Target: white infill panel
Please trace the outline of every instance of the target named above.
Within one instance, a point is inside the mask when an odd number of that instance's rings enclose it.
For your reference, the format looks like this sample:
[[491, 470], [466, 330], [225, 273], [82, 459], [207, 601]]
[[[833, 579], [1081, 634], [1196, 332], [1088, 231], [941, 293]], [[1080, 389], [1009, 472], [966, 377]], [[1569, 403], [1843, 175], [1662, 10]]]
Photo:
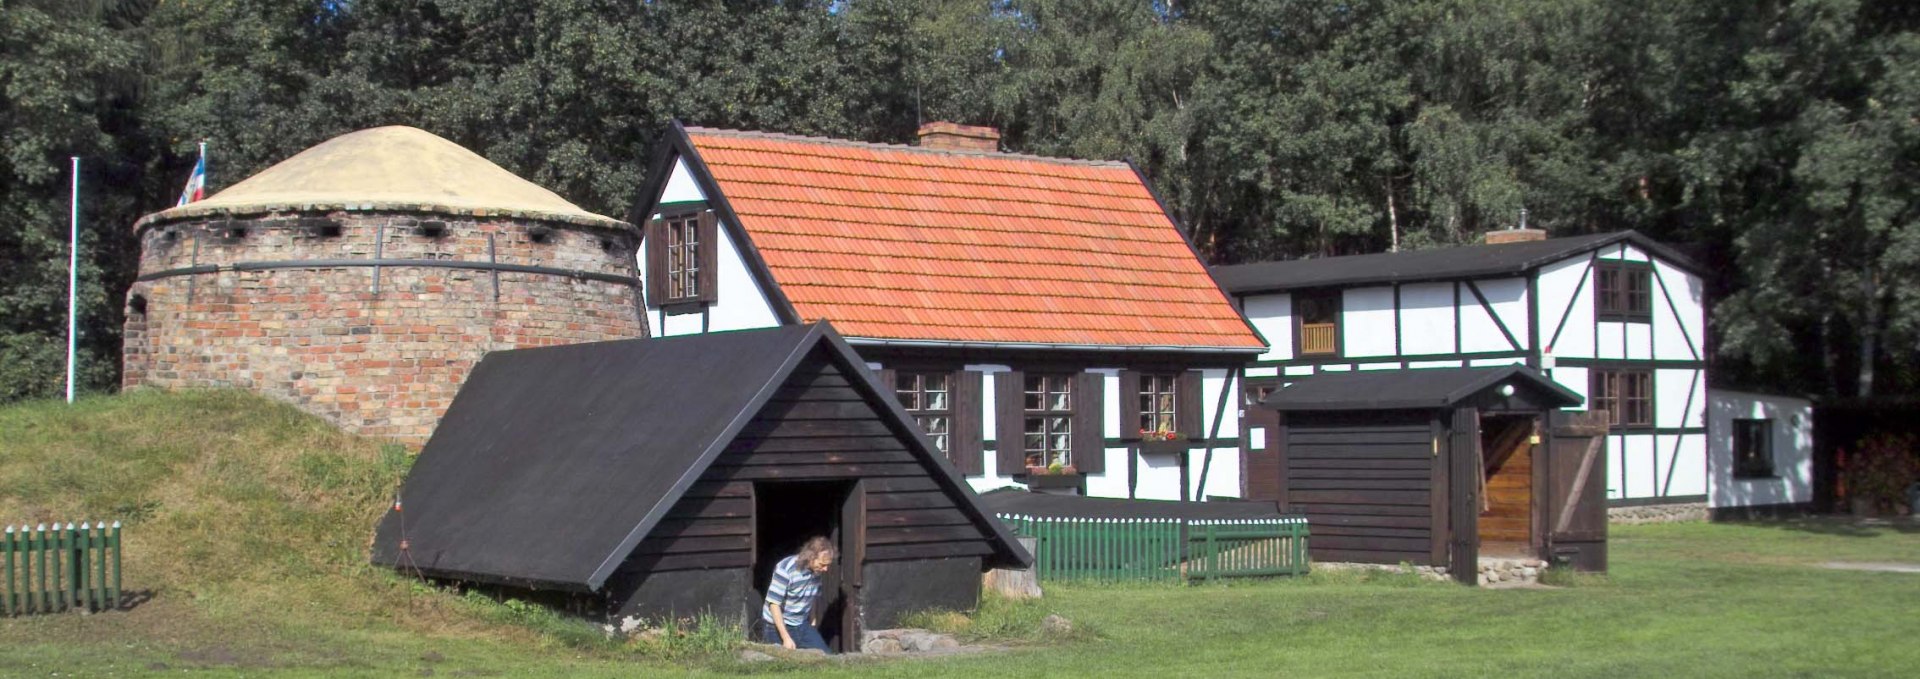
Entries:
[[1653, 350], [1652, 327], [1650, 323], [1644, 322], [1630, 322], [1621, 324], [1626, 332], [1625, 346], [1628, 358], [1638, 360], [1651, 359]]
[[1402, 352], [1407, 355], [1426, 355], [1459, 353], [1454, 343], [1453, 285], [1449, 283], [1402, 285], [1401, 294]]
[[662, 203], [670, 203], [696, 201], [703, 201], [707, 198], [700, 190], [692, 174], [683, 159], [676, 158], [673, 171], [658, 201]]
[[779, 324], [768, 295], [754, 279], [740, 251], [725, 224], [717, 229], [718, 250], [716, 259], [719, 269], [716, 275], [716, 304], [709, 308], [708, 330], [712, 331], [735, 330], [773, 327]]
[[1701, 280], [1663, 261], [1654, 260], [1656, 275], [1653, 294], [1653, 330], [1656, 343], [1656, 358], [1667, 360], [1702, 360], [1702, 328], [1704, 324], [1703, 284]]
[[1371, 287], [1343, 290], [1341, 322], [1344, 357], [1391, 356], [1395, 354], [1394, 337], [1396, 331], [1393, 291], [1392, 287]]
[[1626, 348], [1623, 343], [1625, 333], [1624, 322], [1596, 322], [1592, 335], [1596, 337], [1597, 343], [1594, 357], [1604, 359], [1620, 359], [1625, 357]]
[[1477, 281], [1473, 283], [1487, 299], [1487, 305], [1483, 305], [1466, 284], [1462, 284], [1460, 308], [1462, 351], [1468, 353], [1511, 351], [1526, 348], [1525, 284], [1523, 280], [1515, 279]]
[[1707, 494], [1706, 438], [1702, 433], [1660, 436], [1662, 459], [1671, 463], [1662, 482], [1662, 496], [1694, 496]]
[[1259, 361], [1280, 361], [1292, 358], [1294, 354], [1291, 308], [1291, 297], [1284, 293], [1249, 296], [1243, 299], [1243, 311], [1256, 329], [1270, 344], [1270, 349], [1259, 357]]
[[1539, 311], [1541, 341], [1555, 357], [1589, 358], [1594, 356], [1592, 281], [1587, 257], [1583, 255], [1544, 266], [1538, 273]]
[[1703, 371], [1692, 369], [1659, 369], [1654, 371], [1655, 409], [1655, 426], [1661, 428], [1703, 427], [1706, 396]]
[[1587, 410], [1587, 401], [1590, 397], [1590, 374], [1588, 368], [1560, 366], [1548, 371], [1549, 376], [1557, 383], [1573, 391], [1581, 396], [1583, 404], [1566, 410]]

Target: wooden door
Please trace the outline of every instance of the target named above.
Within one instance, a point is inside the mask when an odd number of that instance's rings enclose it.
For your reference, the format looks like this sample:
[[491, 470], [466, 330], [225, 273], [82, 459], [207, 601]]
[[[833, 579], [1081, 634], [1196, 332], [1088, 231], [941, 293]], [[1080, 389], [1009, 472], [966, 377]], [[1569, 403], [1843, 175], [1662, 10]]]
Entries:
[[1255, 500], [1272, 500], [1284, 509], [1287, 503], [1282, 450], [1285, 441], [1281, 431], [1282, 417], [1279, 411], [1260, 405], [1260, 401], [1280, 386], [1277, 378], [1248, 378], [1243, 396], [1241, 424], [1242, 497]]
[[1478, 523], [1482, 497], [1482, 466], [1479, 427], [1480, 418], [1477, 408], [1463, 407], [1453, 411], [1449, 420], [1447, 457], [1449, 485], [1447, 494], [1449, 570], [1454, 579], [1465, 584], [1477, 584], [1479, 536]]
[[861, 626], [862, 591], [867, 528], [865, 483], [857, 480], [848, 490], [841, 507], [837, 545], [842, 563], [837, 570], [843, 574], [839, 583], [842, 603], [840, 624], [841, 636], [838, 650], [843, 653], [859, 651], [862, 633]]
[[1546, 557], [1552, 564], [1566, 563], [1578, 570], [1606, 571], [1607, 514], [1606, 509], [1606, 414], [1557, 412], [1548, 447], [1546, 466]]

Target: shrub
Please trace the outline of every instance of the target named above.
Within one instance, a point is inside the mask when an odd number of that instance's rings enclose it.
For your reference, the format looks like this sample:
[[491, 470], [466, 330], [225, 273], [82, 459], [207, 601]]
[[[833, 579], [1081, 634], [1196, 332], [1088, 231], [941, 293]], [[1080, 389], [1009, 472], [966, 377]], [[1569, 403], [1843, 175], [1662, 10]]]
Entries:
[[1920, 464], [1915, 463], [1916, 438], [1909, 434], [1883, 434], [1864, 437], [1851, 455], [1847, 455], [1845, 461], [1844, 483], [1848, 497], [1865, 500], [1876, 510], [1887, 510], [1904, 502], [1906, 489], [1920, 478]]

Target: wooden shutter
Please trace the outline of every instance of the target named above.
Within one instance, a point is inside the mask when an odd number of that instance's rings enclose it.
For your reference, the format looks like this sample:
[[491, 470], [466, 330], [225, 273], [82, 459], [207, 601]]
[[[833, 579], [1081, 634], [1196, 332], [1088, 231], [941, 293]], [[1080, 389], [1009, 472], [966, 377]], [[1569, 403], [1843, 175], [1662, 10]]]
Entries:
[[717, 302], [717, 217], [711, 209], [700, 213], [698, 219], [698, 232], [699, 242], [697, 254], [699, 268], [696, 275], [698, 290], [696, 299], [710, 304]]
[[1137, 440], [1141, 437], [1139, 432], [1141, 419], [1140, 396], [1141, 372], [1123, 369], [1119, 374], [1119, 386], [1116, 398], [1120, 399], [1119, 408], [1119, 438], [1126, 440]]
[[647, 264], [645, 287], [646, 300], [648, 308], [657, 308], [663, 305], [667, 288], [667, 256], [665, 219], [655, 218], [647, 223], [644, 234], [644, 247]]
[[1104, 391], [1104, 374], [1085, 372], [1075, 376], [1072, 389], [1073, 415], [1071, 446], [1072, 461], [1077, 470], [1085, 474], [1101, 473], [1105, 471]]
[[1022, 371], [1015, 370], [996, 374], [996, 429], [998, 473], [1003, 476], [1011, 476], [1025, 473], [1024, 434], [1024, 392]]
[[1203, 421], [1202, 416], [1205, 406], [1202, 396], [1202, 372], [1195, 370], [1181, 371], [1176, 378], [1176, 429], [1190, 440], [1198, 441], [1207, 435], [1202, 426]]
[[984, 475], [982, 417], [982, 373], [961, 369], [954, 373], [950, 396], [952, 412], [949, 440], [951, 462], [963, 475]]

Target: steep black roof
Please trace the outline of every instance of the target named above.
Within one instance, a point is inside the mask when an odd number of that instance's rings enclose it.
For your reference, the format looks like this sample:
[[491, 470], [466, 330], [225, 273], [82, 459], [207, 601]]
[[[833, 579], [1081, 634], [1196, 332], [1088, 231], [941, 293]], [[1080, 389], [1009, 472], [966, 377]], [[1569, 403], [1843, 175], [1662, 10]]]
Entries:
[[1625, 241], [1651, 253], [1656, 258], [1697, 274], [1701, 268], [1684, 254], [1633, 231], [1620, 232], [1491, 245], [1474, 245], [1403, 252], [1303, 259], [1214, 267], [1214, 277], [1227, 292], [1240, 294], [1371, 283], [1403, 283], [1517, 275], [1551, 263]]
[[[472, 371], [415, 463], [402, 489], [400, 511], [389, 511], [378, 528], [372, 554], [374, 563], [435, 576], [535, 587], [596, 591], [807, 357], [820, 346], [884, 419], [912, 422], [834, 330], [824, 323], [670, 338], [615, 341], [488, 353]], [[978, 507], [971, 489], [920, 435], [908, 435], [908, 449], [921, 459], [944, 490], [991, 536], [999, 560], [1016, 564], [1031, 561], [999, 523]], [[405, 558], [399, 550], [402, 539], [410, 544]]]
[[980, 496], [982, 504], [997, 514], [1010, 514], [1047, 517], [1088, 518], [1222, 520], [1279, 518], [1283, 516], [1275, 502], [1242, 500], [1187, 502], [1059, 495], [1032, 492], [1015, 488], [1004, 488], [986, 492]]
[[1495, 367], [1377, 370], [1323, 373], [1302, 377], [1270, 395], [1262, 404], [1283, 411], [1422, 409], [1446, 408], [1494, 387], [1509, 384], [1532, 391], [1545, 401], [1559, 407], [1580, 405], [1584, 398], [1529, 367], [1511, 365]]

